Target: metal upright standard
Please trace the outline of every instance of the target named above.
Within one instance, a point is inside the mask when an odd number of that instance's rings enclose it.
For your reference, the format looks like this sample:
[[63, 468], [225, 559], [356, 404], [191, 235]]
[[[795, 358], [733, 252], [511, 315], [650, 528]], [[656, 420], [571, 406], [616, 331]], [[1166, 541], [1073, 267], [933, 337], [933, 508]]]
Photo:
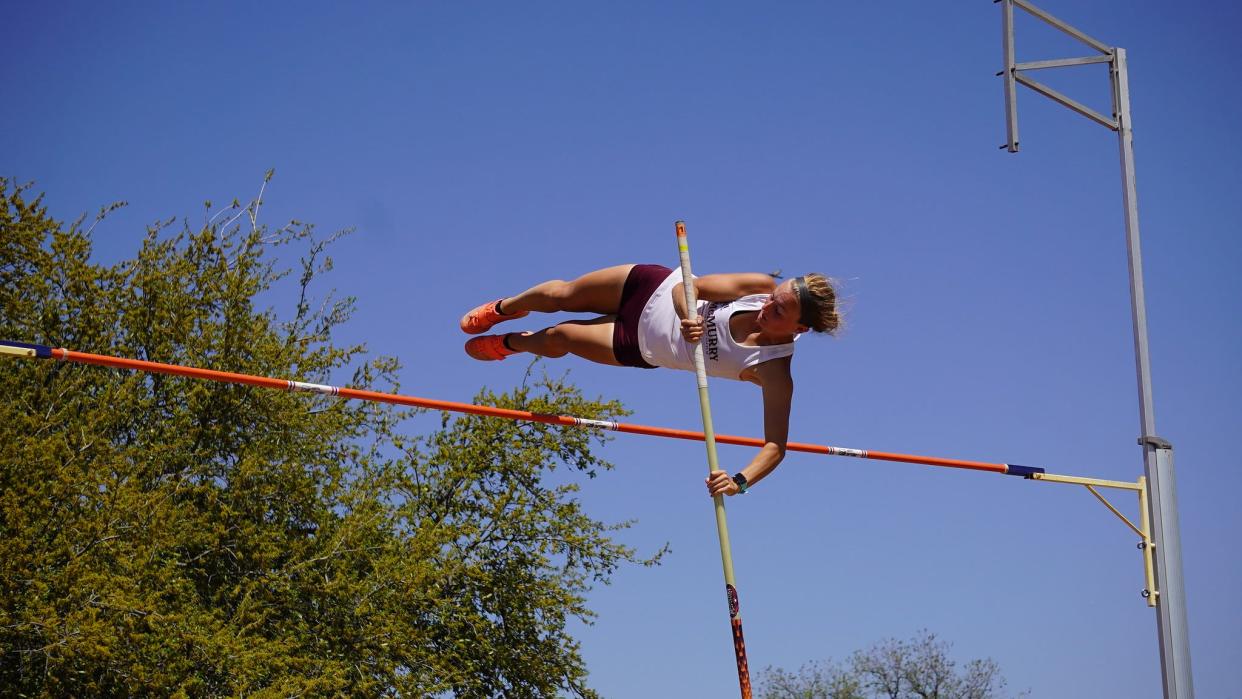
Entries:
[[[713, 498], [718, 535], [740, 688], [743, 699], [751, 699], [751, 688], [740, 611], [740, 606], [732, 562], [723, 495], [717, 494]], [[707, 455], [709, 474], [719, 468], [708, 390], [703, 343], [694, 344], [693, 354]], [[688, 245], [684, 222], [678, 220], [675, 225], [688, 319], [696, 316], [697, 301], [691, 270]]]
[[[1023, 85], [1118, 133], [1119, 141], [1134, 340], [1139, 399], [1140, 438], [1150, 496], [1145, 498], [1143, 517], [1151, 520], [1152, 536], [1147, 545], [1154, 549], [1155, 587], [1150, 589], [1149, 603], [1156, 607], [1164, 696], [1168, 699], [1189, 699], [1193, 697], [1190, 650], [1182, 570], [1175, 481], [1171, 443], [1156, 436], [1152, 398], [1143, 285], [1127, 66], [1125, 49], [1107, 46], [1024, 0], [996, 0], [1002, 4], [1005, 91], [1008, 152], [1018, 152], [1016, 84]], [[1113, 114], [1109, 118], [1026, 76], [1025, 71], [1091, 64], [1109, 63]], [[1015, 6], [1095, 50], [1100, 55], [1019, 63], [1015, 61], [1013, 11]]]

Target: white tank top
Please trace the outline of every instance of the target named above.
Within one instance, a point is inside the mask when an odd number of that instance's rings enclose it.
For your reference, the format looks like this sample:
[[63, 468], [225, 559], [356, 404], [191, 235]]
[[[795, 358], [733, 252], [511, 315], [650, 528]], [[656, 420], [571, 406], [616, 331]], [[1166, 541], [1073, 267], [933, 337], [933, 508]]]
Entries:
[[[744, 311], [758, 311], [768, 299], [767, 293], [742, 297], [731, 302], [721, 303], [698, 300], [697, 314], [704, 319], [704, 335], [702, 339], [706, 372], [711, 376], [739, 380], [743, 370], [769, 360], [792, 355], [794, 350], [794, 343], [762, 346], [741, 345], [735, 342], [730, 331], [729, 322], [733, 314]], [[693, 346], [685, 341], [681, 333], [680, 318], [676, 313], [671, 294], [673, 289], [682, 283], [681, 269], [675, 269], [654, 292], [645, 306], [640, 318], [638, 338], [641, 355], [650, 364], [661, 367], [694, 371]]]

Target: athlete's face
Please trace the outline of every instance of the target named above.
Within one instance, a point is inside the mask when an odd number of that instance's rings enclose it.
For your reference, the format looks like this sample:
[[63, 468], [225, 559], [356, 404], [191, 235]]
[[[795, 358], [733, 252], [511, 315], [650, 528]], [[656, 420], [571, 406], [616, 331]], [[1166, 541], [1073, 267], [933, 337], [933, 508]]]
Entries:
[[806, 332], [809, 328], [799, 323], [800, 313], [800, 305], [791, 280], [780, 284], [760, 309], [757, 320], [761, 329], [775, 335], [782, 335]]

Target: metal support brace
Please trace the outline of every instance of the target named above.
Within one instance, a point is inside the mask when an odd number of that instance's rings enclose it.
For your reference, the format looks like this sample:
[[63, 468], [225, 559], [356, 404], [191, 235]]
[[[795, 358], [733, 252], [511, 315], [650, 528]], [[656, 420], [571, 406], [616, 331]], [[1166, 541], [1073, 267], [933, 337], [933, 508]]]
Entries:
[[[1007, 142], [1000, 147], [1016, 153], [1019, 149], [1017, 116], [1016, 85], [1021, 84], [1114, 131], [1119, 129], [1118, 119], [1104, 116], [1067, 96], [1024, 75], [1022, 71], [1078, 66], [1099, 63], [1114, 63], [1116, 50], [1024, 0], [993, 0], [1002, 5], [1003, 69], [998, 75], [1004, 77], [1007, 133]], [[1015, 56], [1013, 11], [1015, 6], [1053, 28], [1098, 51], [1102, 55], [1026, 62], [1017, 62]]]
[[[1138, 549], [1143, 552], [1144, 564], [1145, 586], [1141, 593], [1146, 600], [1149, 607], [1157, 607], [1159, 592], [1155, 575], [1154, 543], [1148, 513], [1148, 504], [1149, 492], [1146, 476], [1140, 476], [1135, 483], [1118, 481], [1044, 473], [1032, 475], [1033, 480], [1082, 485], [1127, 526], [1139, 536]], [[1136, 526], [1102, 495], [1095, 488], [1112, 488], [1137, 492], [1140, 515], [1140, 524]]]

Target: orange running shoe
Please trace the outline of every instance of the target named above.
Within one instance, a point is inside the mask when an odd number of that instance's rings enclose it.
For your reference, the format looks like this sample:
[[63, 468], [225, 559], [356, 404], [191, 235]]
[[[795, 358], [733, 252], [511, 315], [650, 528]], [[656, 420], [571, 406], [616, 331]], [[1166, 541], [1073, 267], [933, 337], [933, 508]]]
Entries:
[[509, 349], [504, 343], [504, 335], [486, 335], [472, 338], [466, 342], [464, 348], [467, 354], [476, 360], [489, 361], [502, 360], [511, 355], [516, 354], [516, 350]]
[[475, 308], [462, 317], [460, 324], [461, 329], [468, 334], [477, 334], [487, 331], [500, 322], [528, 316], [528, 311], [512, 314], [502, 314], [496, 311], [496, 306], [504, 299], [499, 299], [481, 305]]

